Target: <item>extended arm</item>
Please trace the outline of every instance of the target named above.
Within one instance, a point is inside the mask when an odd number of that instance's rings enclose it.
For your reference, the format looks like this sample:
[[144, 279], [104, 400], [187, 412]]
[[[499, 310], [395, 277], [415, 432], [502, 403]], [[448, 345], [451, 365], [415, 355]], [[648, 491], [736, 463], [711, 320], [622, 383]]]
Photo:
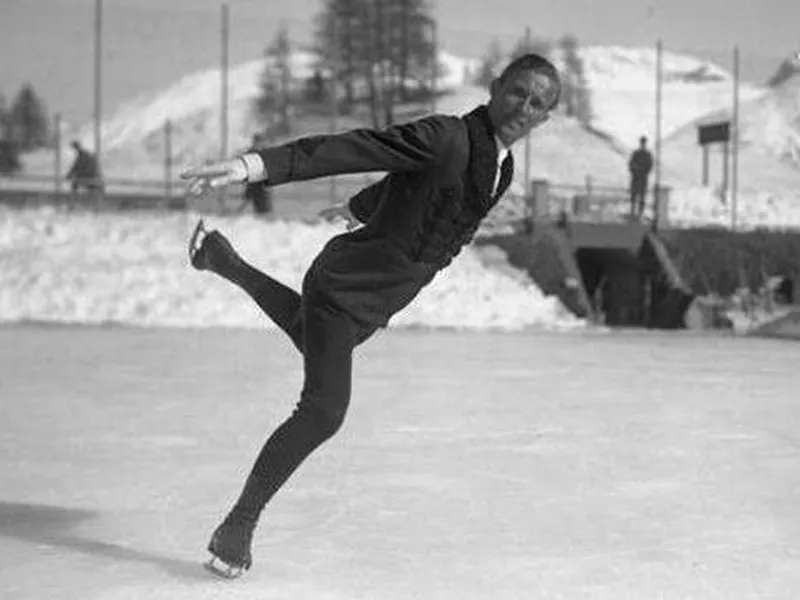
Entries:
[[449, 117], [438, 117], [427, 118], [377, 131], [366, 129], [357, 129], [340, 134], [305, 137], [276, 147], [263, 149], [242, 157], [247, 166], [248, 181], [265, 180], [271, 185], [304, 180], [339, 174], [380, 171], [403, 172], [430, 169], [442, 163], [450, 154], [453, 139], [451, 126], [447, 125]]
[[447, 160], [453, 148], [456, 117], [433, 116], [378, 131], [359, 128], [342, 134], [310, 136], [298, 139], [276, 147], [263, 149], [226, 160], [185, 170], [180, 177], [190, 180], [187, 192], [191, 195], [203, 195], [207, 190], [238, 183], [262, 181], [272, 186], [293, 181], [300, 181], [338, 174], [381, 171], [402, 172], [431, 169]]

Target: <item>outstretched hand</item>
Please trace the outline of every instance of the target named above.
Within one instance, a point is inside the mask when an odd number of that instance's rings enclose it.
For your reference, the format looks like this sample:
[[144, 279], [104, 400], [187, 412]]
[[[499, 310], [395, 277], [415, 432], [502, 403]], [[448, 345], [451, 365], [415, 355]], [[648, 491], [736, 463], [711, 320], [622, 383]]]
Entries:
[[319, 211], [318, 215], [323, 218], [329, 221], [334, 221], [338, 219], [343, 219], [346, 221], [348, 230], [352, 230], [359, 225], [359, 221], [353, 215], [350, 210], [347, 202], [345, 201]]
[[247, 170], [243, 161], [238, 158], [215, 162], [205, 165], [189, 168], [181, 173], [181, 179], [188, 179], [187, 194], [193, 196], [202, 196], [210, 190], [217, 189], [236, 183], [244, 183], [247, 179]]

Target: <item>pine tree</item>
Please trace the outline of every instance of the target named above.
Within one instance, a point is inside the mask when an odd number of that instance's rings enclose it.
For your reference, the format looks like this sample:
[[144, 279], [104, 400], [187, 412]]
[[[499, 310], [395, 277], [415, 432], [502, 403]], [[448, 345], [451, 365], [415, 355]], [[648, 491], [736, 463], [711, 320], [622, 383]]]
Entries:
[[21, 170], [21, 166], [19, 158], [19, 151], [16, 144], [13, 139], [7, 138], [0, 138], [0, 175], [11, 175]]
[[0, 175], [10, 175], [20, 170], [19, 152], [16, 143], [11, 135], [10, 116], [5, 96], [0, 92]]
[[550, 39], [532, 36], [528, 30], [525, 36], [521, 37], [514, 46], [510, 54], [510, 62], [524, 54], [533, 53], [538, 54], [546, 58], [550, 57], [552, 53], [554, 45]]
[[363, 14], [364, 3], [357, 0], [326, 0], [324, 8], [315, 18], [316, 28], [314, 50], [318, 58], [320, 68], [328, 71], [329, 76], [335, 76], [338, 84], [342, 86], [344, 91], [344, 106], [347, 110], [356, 103], [356, 82], [360, 68], [356, 57], [363, 55], [363, 32], [356, 36], [356, 31], [367, 22]]
[[44, 105], [31, 84], [25, 84], [19, 91], [10, 109], [11, 136], [21, 150], [28, 151], [47, 146], [49, 139], [49, 125]]
[[292, 81], [291, 58], [292, 46], [288, 30], [285, 24], [281, 24], [272, 42], [264, 52], [264, 67], [260, 81], [260, 92], [255, 102], [255, 111], [262, 125], [272, 134], [285, 135], [292, 132]]
[[407, 99], [411, 93], [407, 86], [409, 81], [417, 81], [417, 88], [422, 88], [432, 70], [433, 46], [430, 33], [433, 20], [429, 15], [429, 9], [425, 0], [326, 0], [321, 11], [316, 18], [315, 47], [320, 63], [336, 74], [337, 82], [344, 89], [344, 102], [350, 108], [361, 99], [360, 90], [365, 90], [371, 111], [374, 127], [389, 123], [393, 120], [393, 108], [397, 99]]
[[0, 93], [0, 139], [5, 139], [9, 138], [11, 134], [10, 129], [10, 114], [7, 101], [4, 94]]
[[478, 72], [476, 76], [475, 83], [480, 86], [489, 87], [492, 81], [499, 73], [499, 69], [504, 59], [504, 53], [502, 47], [496, 39], [490, 43], [484, 56], [482, 57]]
[[795, 54], [783, 60], [774, 74], [769, 79], [766, 84], [769, 87], [777, 87], [793, 77], [800, 72], [800, 57], [798, 57], [798, 53]]

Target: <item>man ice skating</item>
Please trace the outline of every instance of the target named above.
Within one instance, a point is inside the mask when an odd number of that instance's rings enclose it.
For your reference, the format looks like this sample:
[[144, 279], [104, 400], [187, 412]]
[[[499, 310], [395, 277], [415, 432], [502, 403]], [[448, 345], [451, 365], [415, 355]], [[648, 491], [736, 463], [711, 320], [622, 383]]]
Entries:
[[[244, 261], [219, 231], [206, 232], [200, 221], [190, 242], [190, 262], [196, 269], [211, 271], [242, 288], [289, 337], [304, 357], [304, 382], [299, 401], [291, 416], [273, 432], [262, 448], [234, 506], [213, 533], [208, 548], [212, 556], [209, 566], [225, 576], [235, 576], [251, 566], [251, 543], [254, 529], [266, 504], [310, 453], [337, 431], [343, 422], [351, 394], [352, 351], [408, 304], [469, 242], [483, 219], [509, 186], [514, 172], [510, 146], [544, 123], [558, 102], [561, 88], [557, 70], [542, 56], [527, 54], [511, 62], [490, 86], [490, 100], [462, 117], [435, 115], [379, 131], [360, 129], [340, 134], [312, 136], [183, 172], [191, 196], [233, 183], [260, 182], [269, 186], [338, 174], [362, 172], [389, 172], [383, 179], [358, 192], [347, 204], [323, 213], [355, 218], [364, 226], [333, 237], [313, 261], [304, 278], [300, 295]], [[226, 567], [215, 567], [217, 559]]]

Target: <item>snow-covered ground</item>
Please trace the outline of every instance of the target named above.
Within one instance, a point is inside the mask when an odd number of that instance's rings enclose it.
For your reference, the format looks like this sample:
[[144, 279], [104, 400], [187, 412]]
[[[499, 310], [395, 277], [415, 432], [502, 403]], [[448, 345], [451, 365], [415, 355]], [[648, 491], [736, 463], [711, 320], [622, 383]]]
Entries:
[[[118, 323], [142, 326], [200, 327], [225, 326], [248, 328], [273, 327], [244, 293], [220, 278], [190, 269], [187, 257], [188, 238], [198, 218], [203, 217], [208, 228], [220, 228], [252, 264], [298, 290], [302, 277], [314, 256], [331, 237], [345, 230], [341, 223], [259, 219], [250, 214], [224, 216], [155, 212], [70, 212], [51, 207], [20, 210], [0, 207], [0, 322]], [[511, 331], [532, 328], [568, 329], [585, 326], [582, 321], [571, 316], [555, 297], [546, 297], [526, 273], [509, 265], [503, 252], [495, 247], [469, 245], [410, 306], [394, 318], [389, 326]], [[670, 222], [685, 224], [730, 223], [729, 206], [708, 191], [701, 189], [672, 198]], [[800, 204], [767, 198], [760, 203], [771, 208], [767, 211], [753, 211], [745, 204], [739, 207], [739, 226], [767, 225], [792, 223], [800, 228]], [[504, 230], [504, 224], [522, 214], [524, 204], [509, 197], [487, 219], [487, 230]]]
[[[133, 213], [69, 213], [49, 208], [21, 211], [0, 208], [0, 321], [45, 321], [95, 323], [113, 322], [147, 326], [217, 326], [256, 327], [271, 326], [245, 294], [217, 276], [196, 272], [188, 266], [187, 242], [198, 216], [193, 214]], [[443, 272], [392, 324], [402, 326], [516, 330], [530, 326], [562, 328], [581, 326], [554, 297], [545, 297], [523, 272], [510, 267], [499, 249], [467, 247], [450, 268]], [[248, 216], [206, 218], [207, 227], [222, 229], [248, 261], [297, 290], [307, 266], [328, 239], [344, 230], [341, 224], [265, 221]]]
[[796, 360], [785, 343], [680, 334], [529, 333], [513, 334], [388, 331], [357, 350], [353, 399], [343, 430], [305, 463], [267, 509], [254, 541], [254, 568], [239, 582], [212, 580], [201, 567], [209, 534], [228, 509], [266, 435], [289, 414], [299, 394], [301, 360], [281, 334], [270, 331], [193, 330], [11, 326], [0, 329], [0, 598], [12, 600], [297, 600], [486, 600], [793, 600], [800, 595], [800, 468]]
[[[737, 228], [742, 229], [761, 227], [799, 229], [800, 225], [800, 189], [788, 190], [783, 193], [775, 192], [759, 192], [758, 190], [746, 189], [737, 193], [736, 206], [736, 218]], [[733, 221], [734, 205], [732, 195], [710, 187], [694, 186], [671, 191], [669, 213], [670, 223], [675, 226], [697, 226], [714, 225], [729, 227]]]

